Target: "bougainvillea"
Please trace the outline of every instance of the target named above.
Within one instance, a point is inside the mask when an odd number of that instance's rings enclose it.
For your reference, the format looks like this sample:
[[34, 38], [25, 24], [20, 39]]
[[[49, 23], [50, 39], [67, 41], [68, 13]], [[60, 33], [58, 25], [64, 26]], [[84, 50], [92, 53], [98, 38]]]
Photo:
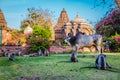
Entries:
[[115, 41], [116, 44], [120, 45], [120, 36], [118, 36], [114, 38], [113, 41]]
[[116, 9], [112, 11], [111, 12], [108, 16], [105, 16], [107, 17], [102, 20], [102, 25], [104, 26], [109, 24], [114, 25], [119, 19], [120, 21], [120, 9]]
[[111, 51], [120, 51], [120, 34], [115, 33], [115, 35], [108, 38], [109, 39], [111, 43], [110, 47]]
[[119, 35], [120, 33], [120, 9], [115, 9], [113, 10], [106, 16], [100, 21], [96, 24], [95, 29], [96, 27], [96, 32], [104, 36], [105, 37], [110, 37], [111, 35], [115, 35], [115, 33], [116, 31]]
[[120, 51], [120, 9], [114, 9], [110, 12], [108, 12], [110, 13], [101, 20], [101, 21], [96, 24], [96, 33], [101, 34], [102, 35], [104, 40], [108, 39], [112, 42], [111, 45], [111, 49], [114, 51]]

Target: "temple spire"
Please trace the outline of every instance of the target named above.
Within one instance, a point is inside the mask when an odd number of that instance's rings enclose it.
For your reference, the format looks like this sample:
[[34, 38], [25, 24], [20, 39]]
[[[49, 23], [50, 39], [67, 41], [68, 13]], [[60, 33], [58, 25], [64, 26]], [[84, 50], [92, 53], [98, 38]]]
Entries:
[[69, 20], [67, 12], [65, 9], [64, 7], [60, 14], [60, 17], [58, 19], [57, 26], [59, 27], [63, 27], [63, 25], [68, 22], [69, 22]]
[[0, 10], [0, 27], [4, 29], [7, 28], [7, 24], [5, 19], [4, 16], [4, 15], [1, 9]]

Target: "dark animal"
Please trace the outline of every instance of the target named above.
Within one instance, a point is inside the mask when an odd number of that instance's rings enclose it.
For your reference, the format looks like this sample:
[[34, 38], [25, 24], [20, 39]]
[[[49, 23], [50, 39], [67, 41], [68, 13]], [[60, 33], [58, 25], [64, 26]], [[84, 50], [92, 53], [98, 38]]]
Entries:
[[22, 56], [22, 51], [19, 49], [18, 49], [14, 51], [13, 54], [18, 56]]
[[81, 32], [77, 32], [76, 36], [74, 36], [68, 35], [65, 40], [65, 42], [66, 42], [72, 46], [74, 51], [75, 51], [75, 55], [79, 49], [80, 47], [82, 49], [82, 53], [83, 53], [83, 49], [84, 47], [88, 47], [95, 46], [97, 50], [99, 53], [100, 55], [101, 50], [102, 36], [98, 34], [86, 35], [85, 35]]
[[102, 54], [99, 54], [95, 62], [96, 66], [97, 69], [101, 69], [104, 70], [108, 68], [110, 68], [108, 64], [107, 63], [106, 59], [106, 55], [105, 55], [101, 53]]
[[8, 49], [4, 50], [2, 48], [1, 53], [2, 51], [2, 56], [7, 56], [9, 51]]
[[8, 61], [13, 61], [14, 59], [14, 53], [9, 53], [8, 56]]
[[42, 54], [43, 54], [41, 49], [39, 49], [38, 52], [38, 56], [42, 56]]
[[78, 62], [78, 59], [76, 58], [75, 51], [72, 52], [74, 53], [72, 53], [70, 61], [73, 62]]
[[49, 52], [48, 49], [45, 49], [44, 52], [44, 56], [49, 56]]
[[33, 53], [29, 54], [29, 57], [34, 57], [38, 56], [37, 53]]
[[1, 50], [2, 56], [5, 56], [5, 51], [3, 49]]
[[30, 57], [41, 56], [42, 56], [42, 50], [40, 49], [39, 48], [38, 52], [29, 54]]
[[3, 50], [2, 48], [1, 53], [2, 51], [2, 56], [7, 56], [9, 52], [9, 49]]

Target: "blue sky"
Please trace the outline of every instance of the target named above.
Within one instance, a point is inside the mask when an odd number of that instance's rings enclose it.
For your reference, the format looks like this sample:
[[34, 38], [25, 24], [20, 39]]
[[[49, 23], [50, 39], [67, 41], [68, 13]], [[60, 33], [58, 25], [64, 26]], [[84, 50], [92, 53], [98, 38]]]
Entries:
[[[49, 9], [51, 11], [56, 12], [53, 15], [55, 16], [54, 21], [57, 22], [57, 20], [60, 15], [61, 10], [64, 8], [66, 9], [69, 19], [72, 20], [76, 17], [77, 14], [79, 14], [81, 18], [85, 19], [88, 23], [90, 22], [94, 22], [92, 23], [92, 27], [94, 27], [95, 22], [99, 20], [105, 15], [106, 11], [108, 11], [109, 7], [106, 5], [102, 6], [104, 5], [98, 6], [100, 7], [93, 8], [94, 6], [95, 0], [0, 0], [0, 8], [3, 12], [8, 25], [8, 27], [18, 29], [20, 28], [21, 22], [22, 21], [25, 19], [27, 14], [28, 14], [27, 9], [28, 8], [34, 7], [36, 8]], [[111, 0], [107, 0], [107, 4], [112, 3], [114, 2]], [[100, 1], [96, 3], [96, 4], [100, 4], [100, 2], [102, 0], [98, 0], [96, 1]]]

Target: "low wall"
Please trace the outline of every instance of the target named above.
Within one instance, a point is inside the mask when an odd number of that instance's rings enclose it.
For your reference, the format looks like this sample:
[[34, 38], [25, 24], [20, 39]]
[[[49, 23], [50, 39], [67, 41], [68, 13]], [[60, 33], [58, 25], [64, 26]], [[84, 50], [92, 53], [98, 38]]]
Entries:
[[0, 47], [0, 54], [2, 49], [5, 50], [7, 50], [8, 48], [10, 54], [12, 52], [19, 48], [22, 50], [23, 54], [25, 54], [28, 48], [28, 47], [16, 46], [4, 46]]
[[[50, 46], [50, 52], [53, 53], [64, 53], [67, 52], [65, 53], [70, 52], [72, 51], [72, 47], [68, 46]], [[22, 51], [24, 55], [27, 51], [28, 49], [28, 47], [16, 46], [2, 46], [4, 47], [0, 47], [0, 52], [1, 54], [1, 49], [9, 49], [10, 51], [11, 52], [12, 52], [18, 48], [20, 48]], [[85, 47], [84, 50], [86, 52], [90, 52], [90, 49]], [[82, 50], [80, 48], [78, 52], [82, 52]], [[95, 48], [93, 48], [92, 51], [95, 51]]]
[[[68, 52], [72, 51], [72, 47], [70, 46], [51, 46], [50, 48], [50, 52], [55, 53], [61, 53]], [[85, 47], [83, 48], [84, 52], [90, 52], [90, 48]], [[92, 47], [91, 50], [93, 52], [95, 52], [95, 47]], [[81, 48], [80, 50], [79, 48], [78, 52], [82, 52]]]
[[72, 48], [68, 46], [51, 46], [50, 48], [50, 52], [53, 53], [61, 53], [68, 52], [72, 51]]

